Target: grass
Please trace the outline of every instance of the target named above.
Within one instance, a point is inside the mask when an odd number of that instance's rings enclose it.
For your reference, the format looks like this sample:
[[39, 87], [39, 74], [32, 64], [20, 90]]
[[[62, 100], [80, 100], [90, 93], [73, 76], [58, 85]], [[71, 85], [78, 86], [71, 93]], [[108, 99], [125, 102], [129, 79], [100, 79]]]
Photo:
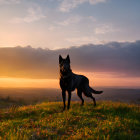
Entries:
[[70, 110], [62, 111], [63, 106], [61, 102], [45, 102], [40, 104], [24, 106], [20, 107], [15, 106], [5, 109], [1, 109], [0, 114], [0, 139], [2, 140], [6, 139], [7, 140], [32, 140], [55, 139], [75, 139], [110, 140], [140, 140], [140, 109], [139, 105], [131, 104], [127, 104], [118, 102], [104, 101], [97, 102], [97, 107], [94, 107], [92, 103], [86, 103], [82, 108], [79, 104], [79, 102], [72, 102]]

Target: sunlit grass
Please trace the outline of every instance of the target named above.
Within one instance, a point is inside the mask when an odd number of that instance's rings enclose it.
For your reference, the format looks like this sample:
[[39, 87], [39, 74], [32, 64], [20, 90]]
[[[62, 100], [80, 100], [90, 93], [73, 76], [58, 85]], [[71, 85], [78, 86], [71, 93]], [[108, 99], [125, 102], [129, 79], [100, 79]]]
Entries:
[[132, 139], [140, 139], [140, 108], [138, 105], [121, 103], [117, 102], [104, 101], [102, 102], [98, 102], [95, 108], [92, 103], [86, 103], [85, 106], [81, 107], [78, 102], [72, 102], [70, 111], [62, 111], [62, 106], [63, 108], [62, 102], [51, 102], [34, 105], [19, 107], [14, 107], [7, 109], [2, 110], [0, 113], [0, 139], [16, 140], [41, 139], [88, 139], [97, 139], [101, 140], [114, 139], [118, 140], [119, 139], [125, 140]]

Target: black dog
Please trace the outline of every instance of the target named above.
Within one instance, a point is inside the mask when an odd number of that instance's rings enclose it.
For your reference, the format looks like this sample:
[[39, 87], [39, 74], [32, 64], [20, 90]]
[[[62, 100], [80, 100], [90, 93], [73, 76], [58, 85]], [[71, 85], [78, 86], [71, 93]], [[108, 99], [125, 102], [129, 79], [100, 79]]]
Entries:
[[92, 93], [99, 94], [100, 94], [104, 91], [97, 91], [93, 89], [89, 86], [89, 82], [88, 78], [82, 75], [78, 75], [73, 73], [70, 67], [70, 59], [68, 54], [66, 58], [67, 59], [63, 59], [61, 55], [59, 55], [59, 59], [60, 73], [60, 86], [62, 90], [62, 94], [64, 106], [64, 111], [65, 109], [66, 104], [65, 106], [66, 94], [66, 90], [68, 93], [68, 108], [67, 106], [68, 110], [70, 108], [71, 92], [75, 90], [76, 88], [77, 90], [77, 94], [80, 98], [82, 101], [82, 106], [84, 103], [84, 99], [82, 97], [82, 93], [84, 93], [84, 95], [93, 99], [94, 105], [95, 106], [96, 106], [96, 102], [94, 96], [93, 98]]

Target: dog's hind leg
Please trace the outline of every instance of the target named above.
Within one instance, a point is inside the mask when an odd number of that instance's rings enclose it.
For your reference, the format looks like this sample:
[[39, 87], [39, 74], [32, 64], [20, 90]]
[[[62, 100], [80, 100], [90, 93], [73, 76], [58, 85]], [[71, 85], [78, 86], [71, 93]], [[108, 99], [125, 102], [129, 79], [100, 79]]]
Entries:
[[93, 97], [91, 93], [88, 93], [88, 95], [85, 94], [86, 96], [91, 98], [93, 101], [95, 107], [96, 105], [96, 101], [94, 97]]
[[78, 89], [77, 90], [77, 94], [82, 101], [81, 105], [84, 105], [84, 100], [82, 96], [82, 90]]
[[71, 92], [69, 90], [68, 92], [68, 107], [67, 107], [69, 110], [70, 106], [71, 96]]
[[94, 103], [94, 106], [96, 106], [96, 100], [95, 99], [91, 94], [90, 98], [92, 98]]
[[95, 107], [96, 105], [96, 101], [94, 97], [92, 96], [92, 92], [88, 89], [90, 88], [85, 88], [84, 93], [85, 96], [90, 97], [93, 101]]

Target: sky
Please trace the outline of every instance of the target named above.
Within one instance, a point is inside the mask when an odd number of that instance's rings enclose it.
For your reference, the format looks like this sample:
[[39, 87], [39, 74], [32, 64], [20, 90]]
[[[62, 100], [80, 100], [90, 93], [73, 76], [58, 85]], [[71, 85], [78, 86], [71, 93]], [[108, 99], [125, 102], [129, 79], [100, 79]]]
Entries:
[[26, 46], [30, 45], [35, 48], [41, 47], [42, 48], [56, 49], [63, 48], [67, 48], [71, 46], [77, 46], [90, 43], [95, 44], [103, 44], [112, 41], [120, 41], [118, 42], [128, 41], [133, 42], [131, 41], [139, 40], [140, 36], [140, 27], [139, 29], [140, 21], [140, 0], [0, 0], [0, 47], [5, 47]]
[[18, 86], [39, 87], [49, 87], [54, 88], [59, 87], [59, 55], [60, 53], [64, 59], [69, 53], [71, 62], [71, 68], [74, 73], [84, 75], [88, 77], [90, 81], [90, 86], [109, 86], [132, 87], [140, 87], [140, 40], [133, 42], [122, 42], [124, 43], [116, 42], [112, 42], [104, 44], [97, 45], [93, 44], [82, 45], [78, 47], [72, 47], [53, 50], [40, 48], [34, 48], [30, 46], [26, 47], [14, 47], [0, 48], [0, 86], [8, 87], [15, 86], [20, 87]]
[[60, 53], [64, 58], [68, 54], [70, 54], [72, 70], [77, 73], [86, 75], [90, 80], [91, 86], [109, 86], [140, 87], [140, 31], [140, 0], [0, 0], [0, 87], [22, 87], [20, 86], [29, 87], [55, 87], [59, 88], [59, 72], [58, 57]]

